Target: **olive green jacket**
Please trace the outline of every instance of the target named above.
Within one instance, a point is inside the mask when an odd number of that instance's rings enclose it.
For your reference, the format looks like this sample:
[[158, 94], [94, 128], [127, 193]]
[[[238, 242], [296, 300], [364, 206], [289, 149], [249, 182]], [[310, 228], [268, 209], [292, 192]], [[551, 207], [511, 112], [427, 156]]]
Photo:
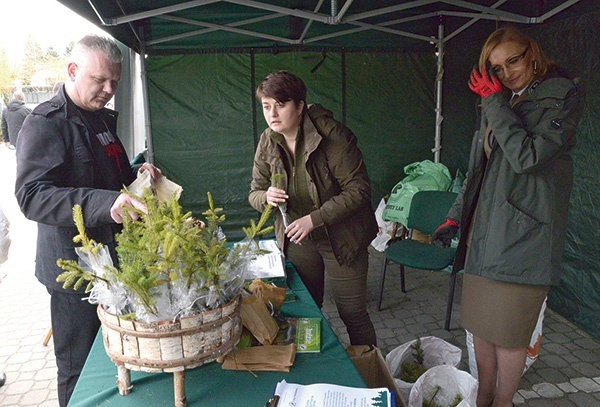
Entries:
[[[309, 105], [305, 112], [302, 123], [306, 149], [304, 160], [308, 178], [308, 191], [314, 205], [310, 216], [315, 228], [324, 227], [339, 264], [351, 264], [357, 251], [368, 246], [377, 233], [377, 225], [371, 203], [371, 189], [369, 177], [354, 135], [347, 127], [333, 119], [333, 113], [319, 105]], [[255, 155], [249, 202], [256, 209], [262, 212], [266, 204], [266, 192], [271, 184], [273, 174], [282, 174], [285, 178], [282, 185], [288, 185], [288, 176], [282, 157], [284, 153], [281, 146], [273, 138], [274, 133], [270, 128], [262, 133]], [[275, 211], [275, 232], [279, 247], [284, 250], [285, 239], [283, 223], [280, 213]]]
[[[582, 111], [581, 96], [574, 82], [553, 72], [543, 78], [534, 80], [511, 108], [506, 94], [498, 92], [482, 100], [480, 123], [472, 141], [467, 180], [447, 216], [459, 221], [462, 235], [457, 251], [454, 267], [455, 272], [465, 267], [466, 272], [487, 278], [509, 282], [540, 285], [558, 284], [561, 270], [561, 258], [566, 228], [569, 200], [573, 179], [573, 166], [570, 153], [576, 142], [576, 130]], [[491, 151], [488, 158], [484, 152], [484, 141], [487, 133]]]

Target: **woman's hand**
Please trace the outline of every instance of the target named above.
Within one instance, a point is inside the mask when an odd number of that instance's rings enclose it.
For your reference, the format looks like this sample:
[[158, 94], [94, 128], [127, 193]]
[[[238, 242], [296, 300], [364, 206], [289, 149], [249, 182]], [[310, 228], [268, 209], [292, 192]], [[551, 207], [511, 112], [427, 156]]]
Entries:
[[156, 182], [161, 176], [162, 178], [162, 173], [160, 169], [156, 168], [153, 164], [147, 162], [141, 165], [139, 172], [149, 171], [151, 178], [152, 182]]
[[267, 204], [271, 205], [276, 207], [279, 204], [285, 202], [289, 197], [284, 190], [270, 186], [266, 192], [266, 198]]
[[483, 98], [487, 97], [494, 93], [502, 91], [503, 86], [496, 76], [489, 76], [487, 71], [483, 69], [480, 74], [475, 67], [472, 71], [468, 85], [471, 90]]
[[294, 221], [285, 229], [285, 233], [292, 243], [300, 244], [301, 242], [314, 228], [310, 214], [303, 217]]

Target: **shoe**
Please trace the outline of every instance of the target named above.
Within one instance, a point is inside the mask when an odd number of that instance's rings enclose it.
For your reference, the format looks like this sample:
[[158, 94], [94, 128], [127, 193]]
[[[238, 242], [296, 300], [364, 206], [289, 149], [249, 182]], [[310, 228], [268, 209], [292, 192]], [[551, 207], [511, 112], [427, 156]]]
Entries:
[[0, 387], [1, 387], [5, 384], [6, 380], [6, 374], [2, 372], [1, 374], [0, 372]]
[[11, 145], [9, 145], [8, 148], [12, 150], [15, 150], [15, 146]]

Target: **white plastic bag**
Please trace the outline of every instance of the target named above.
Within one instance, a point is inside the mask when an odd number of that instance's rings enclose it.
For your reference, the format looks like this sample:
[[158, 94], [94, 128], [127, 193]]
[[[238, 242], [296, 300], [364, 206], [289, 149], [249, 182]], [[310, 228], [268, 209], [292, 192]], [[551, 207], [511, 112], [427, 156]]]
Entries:
[[0, 207], [0, 264], [6, 261], [8, 257], [9, 248], [11, 243], [11, 240], [9, 234], [9, 229], [10, 223], [4, 214]]
[[447, 365], [440, 365], [428, 369], [416, 382], [413, 387], [409, 398], [408, 407], [422, 407], [424, 401], [429, 401], [433, 399], [437, 405], [448, 406], [455, 401], [456, 396], [460, 394], [462, 401], [456, 406], [461, 407], [475, 407], [477, 395], [478, 383], [469, 373], [460, 370], [453, 366]]
[[[420, 338], [424, 355], [423, 366], [427, 369], [440, 365], [445, 365], [458, 366], [461, 360], [462, 354], [461, 349], [439, 338], [430, 336]], [[402, 396], [405, 401], [409, 400], [410, 393], [415, 383], [406, 382], [400, 379], [402, 371], [402, 362], [413, 362], [413, 349], [410, 348], [417, 340], [413, 340], [402, 345], [392, 350], [386, 357], [386, 363]]]
[[[522, 375], [529, 369], [538, 358], [542, 339], [542, 328], [547, 298], [547, 296], [542, 305], [536, 326], [533, 331], [529, 346], [527, 348], [527, 354], [525, 366]], [[471, 375], [476, 379], [478, 379], [478, 374], [473, 342], [473, 336], [471, 332], [466, 331], [466, 341], [468, 354], [469, 368]]]
[[378, 231], [377, 235], [371, 243], [371, 244], [377, 251], [383, 252], [385, 249], [389, 240], [401, 234], [404, 229], [403, 226], [390, 221], [384, 221], [382, 216], [386, 205], [385, 199], [382, 198], [375, 212], [375, 215], [378, 226]]

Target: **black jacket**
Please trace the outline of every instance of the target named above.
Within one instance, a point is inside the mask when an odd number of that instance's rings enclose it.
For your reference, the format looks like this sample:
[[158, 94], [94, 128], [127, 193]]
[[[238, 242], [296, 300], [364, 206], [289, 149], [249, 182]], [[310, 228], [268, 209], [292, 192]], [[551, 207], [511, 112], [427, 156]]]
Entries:
[[[114, 261], [114, 234], [121, 229], [111, 218], [110, 209], [124, 185], [129, 185], [135, 178], [122, 144], [116, 140], [120, 148], [119, 158], [123, 172], [118, 174], [117, 166], [99, 165], [90, 140], [90, 135], [75, 107], [66, 100], [63, 88], [50, 100], [39, 105], [25, 120], [17, 145], [17, 173], [15, 191], [17, 200], [24, 215], [29, 219], [38, 222], [36, 265], [35, 271], [37, 279], [48, 287], [57, 290], [62, 290], [62, 284], [56, 282], [56, 277], [64, 271], [56, 265], [57, 259], [77, 259], [72, 239], [77, 233], [72, 216], [72, 207], [77, 204], [82, 206], [86, 230], [89, 237], [108, 246]], [[109, 130], [116, 135], [117, 112], [104, 108], [100, 113]], [[98, 185], [103, 185], [105, 189], [98, 189]], [[70, 288], [65, 292], [74, 292]]]
[[3, 136], [5, 141], [9, 141], [14, 146], [17, 142], [17, 137], [25, 119], [32, 111], [22, 101], [13, 99], [9, 103], [7, 107], [3, 110], [2, 115], [1, 124]]

